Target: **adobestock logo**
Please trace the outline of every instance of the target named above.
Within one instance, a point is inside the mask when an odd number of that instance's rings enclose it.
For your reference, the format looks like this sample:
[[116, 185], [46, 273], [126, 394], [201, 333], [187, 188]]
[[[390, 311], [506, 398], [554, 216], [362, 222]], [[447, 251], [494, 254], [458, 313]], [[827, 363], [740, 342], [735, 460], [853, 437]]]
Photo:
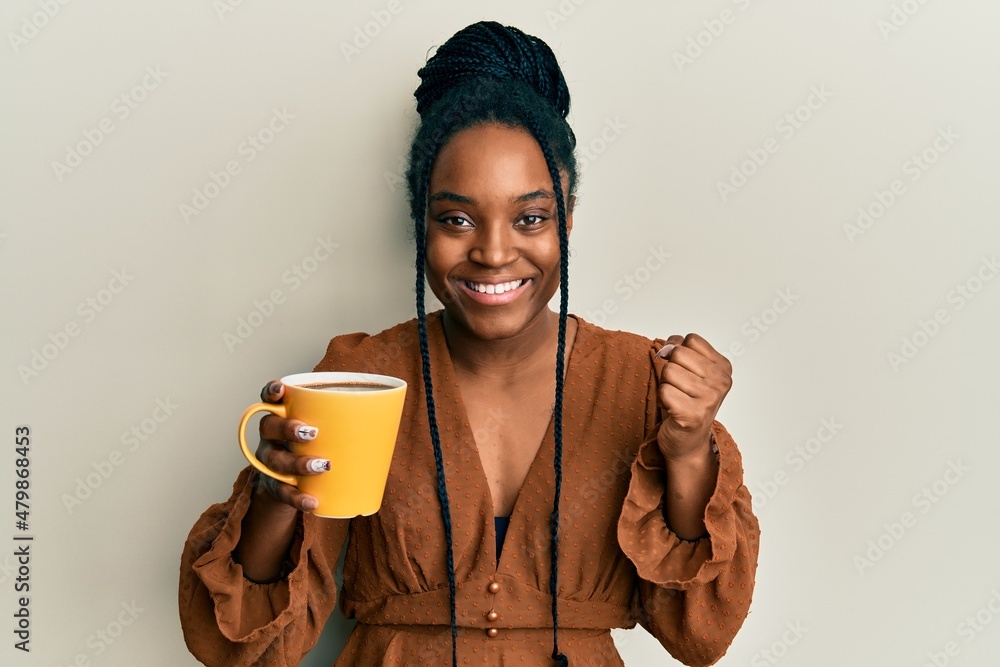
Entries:
[[221, 169], [208, 171], [208, 178], [202, 186], [193, 188], [191, 201], [179, 203], [179, 212], [185, 223], [190, 223], [191, 219], [198, 216], [230, 186], [236, 176], [242, 173], [244, 166], [251, 163], [270, 146], [277, 136], [284, 132], [296, 116], [288, 111], [286, 107], [272, 109], [272, 115], [266, 124], [240, 142], [236, 149], [237, 158], [229, 159]]
[[91, 464], [93, 470], [75, 480], [76, 484], [72, 493], [63, 493], [61, 499], [67, 512], [71, 514], [96, 492], [115, 472], [127, 459], [127, 454], [137, 451], [181, 406], [175, 403], [168, 397], [155, 399], [155, 406], [149, 415], [132, 426], [121, 434], [120, 441], [126, 450], [112, 449], [107, 457]]
[[725, 180], [716, 180], [716, 189], [722, 201], [726, 202], [730, 197], [741, 189], [770, 161], [771, 157], [780, 150], [782, 141], [788, 141], [811, 120], [818, 111], [823, 108], [834, 95], [824, 84], [811, 86], [808, 94], [801, 104], [781, 116], [774, 124], [774, 128], [781, 138], [768, 137], [761, 142], [760, 146], [751, 148], [746, 151], [747, 158], [731, 165], [729, 177]]
[[739, 331], [744, 337], [746, 341], [734, 341], [728, 347], [728, 351], [733, 360], [745, 354], [748, 345], [755, 343], [777, 323], [779, 319], [791, 309], [795, 302], [801, 297], [790, 288], [786, 287], [775, 291], [776, 296], [769, 307], [765, 308], [741, 324]]
[[[282, 288], [273, 288], [264, 299], [254, 299], [252, 309], [245, 315], [238, 317], [233, 331], [224, 331], [221, 338], [231, 354], [245, 342], [276, 313], [278, 307], [286, 303], [287, 293]], [[288, 293], [294, 293], [320, 269], [322, 265], [330, 259], [334, 251], [340, 247], [339, 243], [332, 242], [330, 235], [316, 238], [316, 243], [309, 253], [282, 272], [280, 278], [283, 285], [289, 286]]]
[[47, 26], [51, 20], [59, 14], [63, 6], [69, 4], [70, 0], [39, 0], [38, 4], [39, 10], [28, 16], [22, 17], [20, 30], [16, 32], [8, 32], [7, 37], [12, 49], [15, 54], [19, 54], [21, 48], [39, 34], [40, 30]]
[[652, 280], [654, 274], [663, 268], [672, 254], [664, 250], [662, 245], [657, 247], [649, 246], [647, 256], [644, 261], [614, 283], [613, 291], [621, 297], [605, 299], [598, 310], [594, 311], [590, 310], [585, 311], [584, 318], [598, 326], [603, 326], [608, 320], [610, 316], [618, 312], [620, 303], [627, 302], [639, 291]]
[[810, 630], [802, 625], [800, 620], [786, 622], [785, 629], [780, 638], [771, 643], [768, 647], [756, 653], [751, 659], [751, 667], [769, 667], [777, 664], [787, 655], [792, 647], [798, 644], [801, 638]]
[[76, 312], [80, 319], [70, 318], [58, 331], [47, 333], [48, 341], [40, 346], [32, 349], [27, 363], [19, 364], [16, 369], [22, 382], [26, 386], [52, 363], [69, 345], [72, 339], [81, 334], [84, 325], [90, 324], [111, 305], [134, 279], [128, 272], [128, 268], [124, 267], [120, 270], [113, 270], [110, 279], [105, 286], [78, 303]]
[[[903, 178], [895, 178], [883, 189], [874, 190], [870, 201], [857, 209], [857, 214], [854, 223], [844, 223], [843, 230], [848, 241], [853, 244], [857, 238], [863, 235], [882, 219], [901, 197], [909, 191]], [[899, 171], [912, 183], [918, 182], [938, 161], [942, 155], [950, 150], [961, 136], [953, 131], [950, 125], [945, 128], [939, 127], [935, 138], [922, 150], [913, 154], [902, 163]]]
[[372, 19], [361, 25], [355, 26], [351, 42], [341, 41], [339, 46], [347, 64], [371, 45], [403, 10], [403, 6], [399, 0], [390, 0], [384, 8], [370, 11]]
[[[123, 634], [126, 628], [131, 627], [139, 616], [145, 609], [138, 606], [134, 598], [131, 603], [122, 601], [120, 605], [121, 610], [106, 624], [96, 630], [86, 638], [85, 645], [88, 651], [77, 653], [71, 662], [66, 663], [65, 667], [90, 667], [92, 659], [104, 654]], [[59, 662], [60, 667], [63, 667], [63, 663]]]
[[[820, 454], [826, 445], [833, 441], [835, 437], [844, 427], [835, 417], [822, 419], [819, 427], [813, 436], [789, 449], [784, 458], [785, 463], [795, 472], [801, 471], [807, 464]], [[781, 488], [788, 484], [790, 480], [789, 474], [783, 467], [773, 473], [770, 478], [758, 483], [756, 488], [760, 493], [754, 496], [754, 504], [757, 509], [761, 509], [780, 492]]]
[[245, 0], [213, 0], [212, 5], [220, 21], [224, 21], [227, 15], [230, 14], [243, 5]]
[[945, 301], [952, 306], [951, 311], [944, 307], [938, 308], [926, 319], [922, 318], [918, 320], [916, 329], [901, 338], [899, 348], [887, 352], [887, 361], [891, 369], [896, 373], [903, 366], [909, 363], [939, 335], [945, 326], [952, 322], [952, 316], [963, 309], [977, 297], [985, 287], [1000, 271], [1000, 263], [994, 254], [989, 257], [983, 256], [980, 264], [973, 273], [955, 285], [946, 296]]
[[[995, 586], [990, 592], [990, 596], [986, 603], [974, 612], [965, 616], [963, 620], [957, 624], [954, 633], [957, 638], [963, 639], [966, 645], [971, 644], [981, 633], [987, 629], [1000, 614], [1000, 591]], [[951, 659], [960, 655], [963, 646], [953, 639], [946, 642], [940, 649], [927, 652], [927, 661], [920, 667], [945, 667], [951, 663]]]
[[62, 182], [70, 174], [83, 164], [84, 160], [93, 153], [118, 126], [117, 123], [124, 122], [148, 97], [151, 92], [157, 89], [169, 75], [160, 68], [160, 65], [146, 67], [144, 76], [138, 83], [114, 99], [109, 106], [110, 115], [106, 116], [97, 122], [94, 127], [87, 128], [82, 131], [83, 138], [74, 144], [66, 144], [63, 162], [53, 160], [51, 165], [58, 182]]
[[884, 531], [875, 538], [868, 540], [865, 552], [853, 557], [853, 563], [859, 575], [864, 575], [865, 571], [871, 568], [902, 540], [905, 535], [917, 525], [920, 516], [929, 513], [971, 469], [959, 460], [948, 460], [948, 467], [939, 478], [921, 488], [911, 499], [911, 506], [918, 511], [919, 515], [909, 511], [903, 511], [896, 520], [883, 524]]
[[[717, 16], [702, 21], [702, 29], [687, 38], [685, 45], [682, 49], [673, 51], [672, 55], [675, 65], [680, 73], [692, 65], [712, 46], [719, 40], [726, 31], [728, 27], [735, 23], [738, 17], [731, 9], [723, 9]], [[733, 0], [733, 4], [737, 5], [742, 12], [748, 9], [754, 0]]]
[[918, 13], [929, 0], [905, 0], [898, 4], [894, 3], [892, 6], [892, 11], [887, 19], [878, 19], [876, 25], [884, 40], [888, 41], [893, 34], [899, 32], [900, 29], [909, 23], [910, 19]]

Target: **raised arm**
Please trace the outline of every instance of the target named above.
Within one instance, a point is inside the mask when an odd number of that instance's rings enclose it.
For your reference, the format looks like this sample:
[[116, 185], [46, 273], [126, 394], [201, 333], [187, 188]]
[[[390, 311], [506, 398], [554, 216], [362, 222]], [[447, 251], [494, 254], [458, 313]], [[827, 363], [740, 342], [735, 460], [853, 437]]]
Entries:
[[676, 658], [687, 665], [712, 665], [725, 653], [747, 615], [753, 591], [759, 546], [759, 524], [751, 509], [750, 493], [743, 484], [741, 456], [732, 438], [715, 416], [731, 385], [731, 363], [697, 334], [655, 341], [652, 347], [649, 390], [647, 398], [647, 438], [639, 447], [618, 527], [619, 545], [636, 567], [638, 578], [638, 620]]

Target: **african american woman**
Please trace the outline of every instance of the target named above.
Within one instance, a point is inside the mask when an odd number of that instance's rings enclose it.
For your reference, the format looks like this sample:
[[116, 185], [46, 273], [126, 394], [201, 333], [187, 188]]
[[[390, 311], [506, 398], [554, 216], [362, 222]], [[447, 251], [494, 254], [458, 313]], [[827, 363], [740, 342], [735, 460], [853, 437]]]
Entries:
[[[354, 333], [334, 337], [315, 370], [380, 373], [406, 379], [409, 389], [382, 506], [375, 515], [335, 520], [314, 516], [315, 499], [247, 468], [240, 472], [229, 499], [206, 510], [193, 528], [182, 555], [179, 595], [182, 626], [189, 650], [206, 665], [296, 665], [316, 641], [338, 598], [344, 615], [358, 621], [334, 665], [623, 665], [609, 630], [641, 625], [685, 665], [712, 665], [725, 653], [747, 615], [755, 581], [759, 533], [737, 446], [715, 417], [731, 385], [731, 364], [697, 333], [656, 339], [605, 329], [568, 313], [568, 237], [572, 230], [577, 176], [566, 83], [553, 53], [543, 40], [487, 20], [457, 32], [420, 68], [416, 99], [420, 122], [410, 148], [407, 180], [416, 241], [416, 318], [373, 335]], [[301, 441], [300, 422], [269, 415], [261, 421], [258, 458], [276, 471], [299, 475], [323, 474], [323, 463], [290, 453], [287, 443]], [[339, 597], [333, 573], [346, 540], [344, 578]], [[270, 381], [261, 392], [266, 401], [281, 401], [282, 384]], [[425, 313], [425, 284], [444, 306]], [[547, 307], [558, 288], [560, 313]]]

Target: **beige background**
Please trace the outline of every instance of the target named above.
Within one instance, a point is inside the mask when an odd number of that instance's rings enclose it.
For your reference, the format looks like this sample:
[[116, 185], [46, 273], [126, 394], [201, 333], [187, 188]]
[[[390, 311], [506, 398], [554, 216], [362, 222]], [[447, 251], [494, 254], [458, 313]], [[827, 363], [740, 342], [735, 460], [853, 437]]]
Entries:
[[[991, 665], [1000, 651], [1000, 570], [997, 566], [998, 353], [1000, 228], [997, 224], [1000, 6], [990, 0], [921, 3], [915, 0], [646, 2], [412, 2], [73, 2], [12, 0], [3, 4], [2, 215], [0, 222], [2, 464], [1, 635], [0, 664], [176, 665], [194, 664], [181, 639], [176, 606], [177, 565], [184, 537], [203, 508], [226, 497], [243, 462], [232, 437], [240, 413], [269, 378], [312, 367], [334, 334], [379, 330], [413, 316], [412, 264], [404, 190], [394, 185], [414, 122], [415, 74], [433, 47], [470, 22], [491, 17], [549, 41], [561, 62], [572, 93], [571, 123], [587, 152], [572, 243], [571, 311], [604, 326], [658, 336], [697, 331], [733, 359], [735, 384], [719, 415], [740, 445], [764, 536], [753, 610], [722, 665], [922, 665]], [[32, 429], [32, 654], [12, 650], [14, 427]], [[614, 632], [628, 666], [670, 663], [655, 640], [640, 630]], [[345, 627], [332, 624], [306, 664], [332, 664]], [[109, 644], [96, 638], [123, 614], [131, 624]], [[230, 160], [240, 171], [222, 188], [206, 187]], [[281, 300], [266, 317], [249, 314], [277, 289]], [[753, 174], [724, 195], [718, 188], [735, 170]], [[67, 172], [67, 151], [82, 143], [85, 156]], [[344, 51], [366, 28], [374, 36], [353, 54]], [[862, 206], [879, 216], [851, 232]], [[240, 317], [259, 324], [235, 343]], [[671, 258], [650, 272], [651, 248]], [[211, 197], [191, 216], [196, 189]], [[248, 135], [272, 141], [251, 150]], [[320, 237], [337, 248], [316, 253]]]

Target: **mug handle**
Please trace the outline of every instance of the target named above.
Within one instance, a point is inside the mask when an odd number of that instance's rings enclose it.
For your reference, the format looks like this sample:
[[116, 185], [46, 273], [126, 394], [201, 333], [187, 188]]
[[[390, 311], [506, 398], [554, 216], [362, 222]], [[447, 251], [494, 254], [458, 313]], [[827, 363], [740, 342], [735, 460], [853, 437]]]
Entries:
[[283, 404], [276, 404], [260, 402], [248, 407], [242, 417], [239, 427], [238, 436], [241, 449], [248, 463], [260, 472], [286, 484], [296, 486], [298, 481], [296, 477], [275, 472], [270, 469], [258, 460], [248, 447], [245, 438], [245, 429], [250, 417], [259, 412], [268, 412], [287, 419], [287, 407]]

